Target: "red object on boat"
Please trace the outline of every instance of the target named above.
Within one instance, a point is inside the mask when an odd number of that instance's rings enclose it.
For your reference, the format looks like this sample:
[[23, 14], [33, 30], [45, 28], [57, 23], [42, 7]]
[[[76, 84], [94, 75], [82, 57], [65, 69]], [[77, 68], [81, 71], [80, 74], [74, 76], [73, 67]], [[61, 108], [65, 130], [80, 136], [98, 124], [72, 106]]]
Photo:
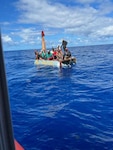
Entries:
[[44, 35], [45, 36], [44, 32], [43, 30], [41, 34], [43, 38]]
[[24, 149], [15, 139], [14, 141], [15, 145], [15, 149], [18, 150], [24, 150]]

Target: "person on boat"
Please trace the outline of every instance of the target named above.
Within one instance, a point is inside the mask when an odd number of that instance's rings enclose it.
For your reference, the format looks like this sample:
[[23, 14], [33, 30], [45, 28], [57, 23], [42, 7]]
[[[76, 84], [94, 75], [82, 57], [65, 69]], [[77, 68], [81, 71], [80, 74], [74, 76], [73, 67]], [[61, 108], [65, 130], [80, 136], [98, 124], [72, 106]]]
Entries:
[[45, 51], [47, 52], [42, 51], [41, 54], [40, 54], [42, 59], [47, 60], [52, 60], [53, 58], [53, 54], [49, 51]]
[[39, 52], [35, 50], [35, 52], [34, 52], [36, 57], [35, 58], [35, 59], [39, 59], [40, 57], [39, 53], [37, 53]]
[[46, 51], [45, 53], [42, 49], [40, 53], [39, 53], [42, 59], [46, 59]]
[[65, 48], [65, 50], [63, 56], [63, 60], [69, 60], [71, 57], [71, 52], [67, 49], [69, 48]]
[[57, 50], [61, 50], [61, 46], [59, 45], [58, 44]]
[[59, 49], [57, 53], [57, 60], [61, 61], [63, 58], [63, 53], [61, 49]]
[[56, 61], [57, 57], [57, 52], [58, 54], [57, 49], [56, 51], [53, 47], [51, 51], [51, 53], [54, 61], [54, 58]]
[[53, 56], [51, 52], [52, 51], [48, 51], [46, 54], [46, 59], [49, 60], [53, 60]]
[[62, 41], [62, 45], [64, 52], [66, 48], [66, 47], [68, 43], [67, 41], [63, 40]]

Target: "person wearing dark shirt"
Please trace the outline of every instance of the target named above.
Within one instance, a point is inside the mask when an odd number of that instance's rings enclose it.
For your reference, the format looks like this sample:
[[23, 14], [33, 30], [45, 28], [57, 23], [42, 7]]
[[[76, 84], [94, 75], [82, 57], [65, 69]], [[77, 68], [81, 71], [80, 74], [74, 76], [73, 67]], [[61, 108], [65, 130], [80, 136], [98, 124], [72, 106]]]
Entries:
[[65, 48], [64, 52], [63, 59], [64, 60], [71, 58], [71, 52], [67, 49], [69, 48]]
[[63, 50], [65, 51], [66, 47], [68, 43], [67, 41], [63, 40], [62, 43]]

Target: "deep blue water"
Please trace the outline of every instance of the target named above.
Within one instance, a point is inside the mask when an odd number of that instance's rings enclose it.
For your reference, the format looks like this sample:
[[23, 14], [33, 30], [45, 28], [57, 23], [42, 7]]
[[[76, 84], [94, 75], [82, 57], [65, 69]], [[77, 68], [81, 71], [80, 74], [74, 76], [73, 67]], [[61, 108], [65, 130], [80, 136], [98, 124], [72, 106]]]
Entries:
[[14, 51], [5, 52], [5, 60], [7, 77], [11, 108], [14, 132], [14, 135], [17, 141], [27, 150], [113, 150], [113, 45], [105, 45], [101, 46], [97, 46], [79, 47], [70, 48], [71, 51], [77, 59], [77, 64], [71, 68], [60, 69], [51, 67], [40, 67], [34, 65], [34, 50]]

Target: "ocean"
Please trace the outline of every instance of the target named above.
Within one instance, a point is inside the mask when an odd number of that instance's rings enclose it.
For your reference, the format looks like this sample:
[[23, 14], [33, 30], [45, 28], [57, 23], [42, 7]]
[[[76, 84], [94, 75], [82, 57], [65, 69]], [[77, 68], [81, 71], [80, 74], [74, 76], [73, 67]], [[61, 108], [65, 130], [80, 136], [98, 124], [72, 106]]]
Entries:
[[70, 48], [71, 53], [76, 57], [77, 61], [75, 65], [70, 68], [66, 68], [62, 69], [52, 67], [38, 66], [34, 65], [35, 56], [34, 54], [34, 50], [6, 51], [4, 52], [6, 71], [10, 102], [13, 126], [14, 134], [15, 139], [27, 150], [113, 150], [113, 45], [101, 45], [99, 46], [94, 46], [74, 47]]

